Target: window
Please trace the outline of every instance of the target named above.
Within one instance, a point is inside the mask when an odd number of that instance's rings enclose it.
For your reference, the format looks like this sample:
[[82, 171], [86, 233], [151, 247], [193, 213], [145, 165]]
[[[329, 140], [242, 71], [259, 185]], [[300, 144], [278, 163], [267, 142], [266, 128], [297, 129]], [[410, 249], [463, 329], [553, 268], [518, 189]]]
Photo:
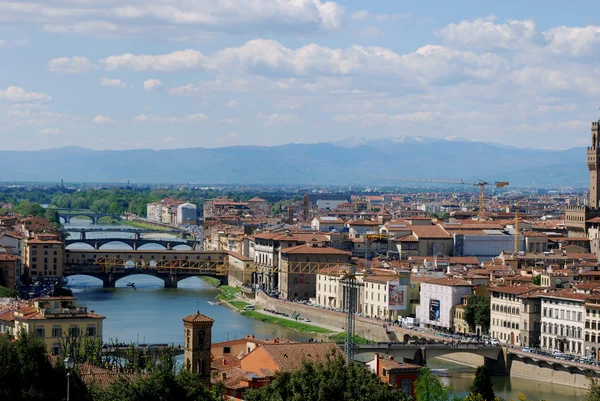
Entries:
[[96, 336], [96, 327], [94, 326], [90, 326], [92, 327], [87, 327], [86, 331], [86, 335], [90, 337], [92, 337]]
[[75, 337], [79, 336], [79, 328], [77, 327], [73, 327], [69, 328], [69, 335], [73, 337]]
[[223, 347], [223, 355], [231, 355], [231, 347], [227, 346]]
[[43, 328], [36, 328], [35, 331], [36, 335], [40, 337], [40, 338], [44, 338], [45, 336], [45, 329]]
[[53, 328], [52, 331], [52, 337], [62, 337], [62, 328]]

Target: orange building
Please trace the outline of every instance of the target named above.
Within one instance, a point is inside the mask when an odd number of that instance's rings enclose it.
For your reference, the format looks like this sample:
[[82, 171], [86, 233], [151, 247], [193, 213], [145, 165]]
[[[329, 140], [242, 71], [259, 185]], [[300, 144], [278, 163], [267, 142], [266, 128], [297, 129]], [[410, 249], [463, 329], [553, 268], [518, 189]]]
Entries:
[[394, 360], [391, 355], [387, 360], [382, 355], [376, 354], [373, 360], [367, 363], [368, 368], [373, 372], [377, 374], [382, 381], [396, 388], [404, 391], [407, 396], [411, 397], [415, 397], [415, 383], [418, 378], [419, 372], [421, 368], [419, 365], [398, 362]]
[[243, 339], [214, 344], [212, 345], [211, 352], [213, 358], [212, 367], [211, 384], [223, 383], [225, 385], [227, 398], [242, 401], [244, 393], [248, 388], [259, 388], [269, 384], [274, 378], [277, 372], [300, 370], [304, 361], [311, 361], [315, 363], [324, 363], [334, 355], [341, 353], [340, 349], [335, 344], [327, 343], [297, 343], [261, 340], [250, 337]]

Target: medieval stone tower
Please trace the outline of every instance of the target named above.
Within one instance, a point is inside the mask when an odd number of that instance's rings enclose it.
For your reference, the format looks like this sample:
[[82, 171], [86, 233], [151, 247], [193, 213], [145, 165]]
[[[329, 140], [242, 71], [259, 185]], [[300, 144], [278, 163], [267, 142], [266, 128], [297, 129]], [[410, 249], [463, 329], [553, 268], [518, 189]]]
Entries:
[[198, 313], [183, 318], [184, 326], [184, 365], [190, 372], [199, 374], [203, 379], [206, 386], [210, 386], [211, 372], [211, 333], [214, 320], [198, 312]]
[[[589, 201], [589, 205], [583, 206], [569, 206], [566, 210], [565, 222], [569, 237], [590, 237], [590, 229], [595, 223], [590, 220], [600, 216], [600, 121], [593, 121], [591, 128], [591, 135], [592, 143], [587, 152], [587, 164], [590, 172]], [[596, 251], [592, 249], [592, 252], [597, 252], [600, 257], [600, 242], [598, 242]], [[592, 240], [592, 248], [595, 246]]]
[[600, 152], [600, 135], [599, 130], [600, 126], [600, 122], [592, 122], [592, 127], [591, 131], [592, 137], [592, 146], [588, 147], [587, 156], [587, 162], [590, 173], [590, 202], [589, 206], [593, 209], [598, 209], [600, 197], [599, 195], [600, 187], [600, 176], [599, 172]]

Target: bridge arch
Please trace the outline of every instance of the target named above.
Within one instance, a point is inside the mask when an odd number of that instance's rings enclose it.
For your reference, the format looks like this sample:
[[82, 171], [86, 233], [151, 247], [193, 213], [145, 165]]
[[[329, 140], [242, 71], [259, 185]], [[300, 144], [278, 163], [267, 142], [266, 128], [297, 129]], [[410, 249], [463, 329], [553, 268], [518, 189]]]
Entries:
[[93, 275], [87, 274], [75, 274], [67, 277], [68, 282], [67, 284], [68, 286], [72, 285], [76, 285], [78, 287], [84, 286], [88, 286], [101, 287], [103, 284], [103, 280], [100, 278]]

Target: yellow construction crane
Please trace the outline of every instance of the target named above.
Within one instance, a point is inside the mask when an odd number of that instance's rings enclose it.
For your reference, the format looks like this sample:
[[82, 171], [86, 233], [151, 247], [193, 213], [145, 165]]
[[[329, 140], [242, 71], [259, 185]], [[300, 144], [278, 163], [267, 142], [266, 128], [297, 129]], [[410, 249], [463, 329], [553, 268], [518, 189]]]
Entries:
[[492, 184], [483, 180], [475, 181], [470, 181], [459, 179], [439, 179], [417, 178], [399, 178], [393, 179], [389, 178], [385, 178], [382, 180], [391, 181], [425, 183], [433, 183], [453, 185], [472, 185], [479, 188], [479, 205], [478, 218], [479, 222], [483, 222], [485, 215], [485, 186], [494, 185], [495, 187], [500, 188], [508, 186], [510, 182], [504, 181], [497, 181]]

